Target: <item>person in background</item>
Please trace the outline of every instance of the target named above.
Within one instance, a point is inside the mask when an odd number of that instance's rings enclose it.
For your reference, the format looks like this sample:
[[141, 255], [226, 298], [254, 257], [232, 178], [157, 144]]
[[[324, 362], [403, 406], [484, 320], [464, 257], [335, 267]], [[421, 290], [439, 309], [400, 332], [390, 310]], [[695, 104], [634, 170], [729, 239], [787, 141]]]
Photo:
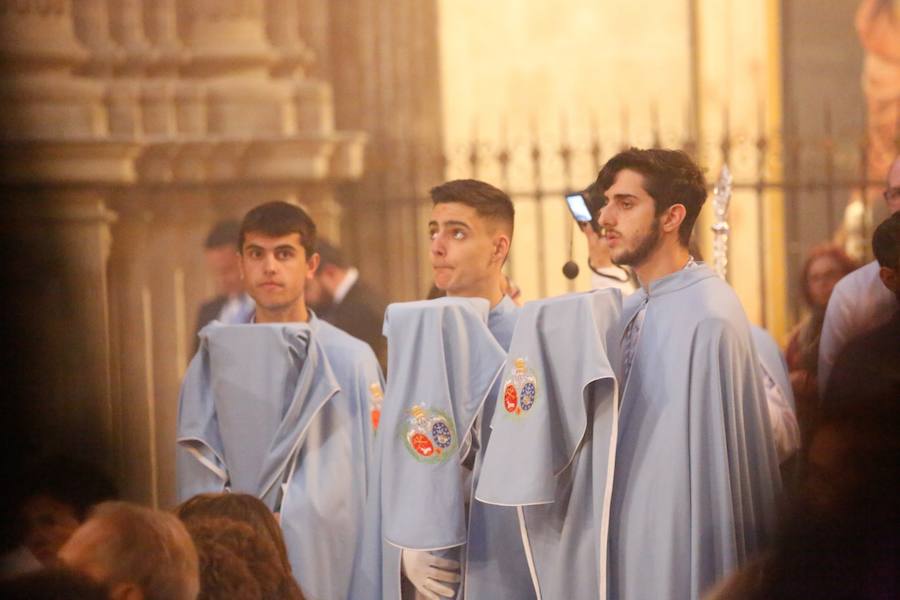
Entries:
[[[638, 285], [633, 273], [628, 267], [616, 264], [612, 261], [605, 231], [601, 226], [599, 232], [589, 223], [579, 223], [579, 226], [586, 238], [588, 250], [588, 266], [591, 271], [591, 288], [596, 289], [612, 288], [621, 290], [623, 296], [628, 296], [636, 290]], [[595, 183], [586, 188], [583, 194], [589, 196], [592, 205], [596, 207], [602, 207], [607, 201]]]
[[197, 317], [195, 332], [199, 332], [203, 327], [213, 320], [217, 320], [227, 324], [236, 324], [249, 322], [255, 307], [252, 298], [246, 293], [241, 276], [238, 249], [238, 242], [241, 224], [235, 220], [225, 220], [216, 224], [210, 231], [204, 243], [204, 253], [209, 272], [213, 279], [217, 295], [201, 305]]
[[124, 502], [105, 502], [96, 507], [86, 522], [80, 526], [60, 550], [59, 558], [69, 567], [85, 574], [108, 587], [110, 600], [195, 600], [199, 590], [198, 558], [192, 541], [183, 524], [172, 514]]
[[91, 508], [98, 503], [116, 498], [117, 491], [111, 479], [100, 469], [91, 463], [61, 456], [53, 456], [39, 462], [27, 472], [22, 487], [23, 491], [18, 511], [22, 532], [23, 547], [44, 567], [58, 564], [58, 551], [85, 520]]
[[897, 212], [880, 224], [874, 232], [872, 246], [879, 267], [879, 276], [884, 286], [895, 298], [894, 306], [886, 309], [888, 322], [850, 341], [838, 356], [834, 366], [828, 388], [822, 400], [823, 411], [844, 404], [864, 405], [885, 401], [893, 404], [900, 400], [900, 212]]
[[802, 432], [807, 431], [819, 400], [817, 382], [819, 343], [827, 304], [835, 286], [840, 279], [857, 268], [856, 263], [836, 244], [823, 244], [810, 249], [802, 268], [801, 294], [808, 312], [790, 334], [785, 353], [797, 410], [797, 416]]
[[289, 572], [284, 569], [276, 548], [267, 532], [254, 530], [250, 524], [226, 517], [195, 514], [189, 517], [181, 517], [196, 546], [200, 563], [200, 598], [248, 598], [257, 597], [267, 600], [303, 600], [303, 596]]
[[226, 493], [216, 494], [211, 493], [197, 495], [181, 504], [175, 512], [184, 523], [199, 518], [226, 518], [247, 524], [254, 530], [255, 534], [270, 541], [276, 551], [281, 567], [290, 577], [289, 588], [291, 583], [299, 595], [299, 589], [293, 581], [292, 569], [281, 529], [273, 514], [262, 501], [252, 495], [240, 493]]
[[382, 332], [384, 315], [386, 304], [379, 294], [360, 277], [359, 271], [348, 263], [341, 250], [325, 240], [319, 239], [317, 245], [320, 262], [313, 279], [309, 280], [306, 287], [307, 302], [320, 318], [366, 343], [373, 349], [383, 371], [386, 370], [386, 342]]
[[900, 479], [900, 444], [897, 397], [885, 397], [868, 406], [848, 404], [822, 413], [810, 431], [810, 442], [804, 452], [799, 493], [792, 498], [783, 516], [774, 545], [738, 571], [723, 580], [706, 596], [706, 600], [792, 600], [797, 598], [877, 600], [883, 598], [896, 598], [900, 592], [900, 579], [895, 565], [898, 542], [898, 528], [890, 525], [898, 521], [897, 484]]
[[[891, 318], [896, 300], [893, 294], [883, 285], [879, 275], [880, 268], [877, 260], [873, 261], [847, 275], [836, 284], [826, 309], [819, 348], [817, 381], [819, 396], [824, 397], [827, 392], [828, 379], [835, 360], [844, 346], [850, 339], [868, 332], [884, 323]], [[900, 211], [900, 155], [897, 155], [889, 168], [886, 187], [883, 194], [889, 213], [894, 214]]]

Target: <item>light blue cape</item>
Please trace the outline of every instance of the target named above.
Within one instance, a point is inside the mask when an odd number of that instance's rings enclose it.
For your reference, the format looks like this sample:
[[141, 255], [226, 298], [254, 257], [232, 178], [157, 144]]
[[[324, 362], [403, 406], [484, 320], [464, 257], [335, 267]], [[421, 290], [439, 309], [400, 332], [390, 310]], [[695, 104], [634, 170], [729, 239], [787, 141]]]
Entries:
[[370, 418], [371, 384], [381, 385], [383, 380], [373, 352], [363, 343], [314, 317], [307, 323], [232, 325], [211, 324], [200, 332], [201, 345], [184, 378], [179, 407], [177, 481], [181, 501], [198, 493], [232, 491], [253, 494], [279, 513], [295, 577], [309, 599], [346, 597], [356, 543], [361, 527], [373, 432]]
[[[604, 290], [527, 303], [522, 309], [514, 332], [491, 426], [493, 430], [482, 465], [476, 496], [479, 501], [517, 509], [534, 591], [537, 598], [597, 599], [605, 587], [606, 537], [618, 408], [616, 382], [612, 365], [621, 309], [621, 294], [616, 290]], [[527, 412], [511, 402], [507, 382], [515, 384], [516, 372], [524, 371], [526, 384], [534, 386], [534, 400]]]
[[[436, 300], [394, 304], [388, 307], [385, 322], [391, 378], [386, 391], [381, 427], [376, 442], [376, 475], [380, 477], [367, 501], [365, 532], [357, 553], [350, 595], [354, 600], [400, 598], [400, 552], [402, 548], [429, 550], [461, 558], [458, 551], [467, 539], [465, 507], [470, 491], [465, 485], [465, 468], [461, 461], [466, 457], [475, 420], [501, 369], [505, 354], [486, 325], [489, 315], [487, 300], [471, 298], [443, 298]], [[423, 409], [427, 417], [445, 421], [451, 431], [452, 441], [437, 460], [416, 454], [408, 442], [414, 406]], [[503, 304], [504, 317], [496, 320], [496, 326], [503, 331], [510, 328], [510, 306]]]
[[628, 323], [646, 303], [646, 311], [628, 380], [623, 385], [610, 524], [610, 598], [621, 599], [698, 598], [714, 583], [764, 547], [774, 524], [776, 496], [780, 489], [780, 477], [758, 362], [746, 316], [734, 291], [709, 268], [703, 265], [668, 275], [625, 299], [622, 323]]

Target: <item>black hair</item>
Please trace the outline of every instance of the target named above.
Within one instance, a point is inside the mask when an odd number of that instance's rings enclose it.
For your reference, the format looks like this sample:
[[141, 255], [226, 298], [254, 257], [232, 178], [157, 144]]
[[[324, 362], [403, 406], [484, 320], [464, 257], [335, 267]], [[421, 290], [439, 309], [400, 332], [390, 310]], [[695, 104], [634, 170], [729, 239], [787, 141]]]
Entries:
[[673, 205], [680, 204], [686, 208], [686, 215], [678, 231], [680, 245], [688, 247], [694, 225], [707, 196], [706, 183], [703, 173], [687, 154], [681, 151], [660, 149], [646, 149], [630, 148], [612, 157], [603, 167], [599, 173], [597, 179], [588, 189], [593, 194], [597, 192], [605, 193], [613, 184], [619, 172], [626, 169], [636, 171], [644, 177], [644, 188], [654, 201], [657, 216]]
[[449, 181], [430, 189], [430, 195], [434, 205], [445, 203], [460, 203], [474, 208], [479, 216], [498, 221], [507, 226], [511, 237], [514, 229], [515, 209], [509, 195], [492, 185], [482, 181], [471, 179], [461, 179]]
[[880, 266], [895, 269], [900, 269], [900, 212], [896, 212], [880, 224], [876, 229], [873, 235], [872, 245], [874, 254]]
[[246, 234], [251, 232], [259, 233], [272, 237], [279, 237], [296, 233], [300, 234], [300, 242], [306, 254], [307, 261], [314, 254], [317, 240], [316, 226], [312, 219], [303, 209], [296, 205], [281, 201], [273, 201], [255, 207], [246, 214], [240, 226], [239, 239], [239, 251], [243, 252], [243, 246]]
[[239, 247], [240, 230], [241, 226], [237, 220], [231, 219], [221, 221], [215, 224], [206, 237], [203, 247], [207, 250], [226, 246], [230, 246], [236, 249]]

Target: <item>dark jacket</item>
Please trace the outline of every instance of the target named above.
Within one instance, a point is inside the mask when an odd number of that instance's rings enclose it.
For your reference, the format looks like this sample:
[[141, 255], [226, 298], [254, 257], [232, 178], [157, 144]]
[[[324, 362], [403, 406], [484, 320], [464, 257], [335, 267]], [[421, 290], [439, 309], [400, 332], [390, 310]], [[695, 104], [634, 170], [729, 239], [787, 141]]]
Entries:
[[386, 304], [379, 294], [362, 280], [357, 280], [340, 303], [334, 304], [322, 311], [321, 318], [371, 346], [383, 370], [386, 371], [386, 363], [387, 351], [386, 340], [382, 334], [383, 321]]
[[848, 343], [838, 356], [828, 382], [823, 404], [826, 410], [838, 408], [852, 404], [896, 402], [900, 399], [900, 310], [898, 310], [890, 321], [870, 332], [854, 339]]

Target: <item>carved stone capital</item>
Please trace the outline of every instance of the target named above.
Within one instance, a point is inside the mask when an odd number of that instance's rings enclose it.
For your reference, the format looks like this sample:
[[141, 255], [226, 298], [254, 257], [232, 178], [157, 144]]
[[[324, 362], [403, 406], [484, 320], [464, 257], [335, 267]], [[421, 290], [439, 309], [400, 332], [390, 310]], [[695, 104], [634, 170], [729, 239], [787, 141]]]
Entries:
[[87, 52], [77, 41], [72, 25], [71, 0], [0, 0], [0, 70], [14, 69], [18, 73], [51, 70], [69, 70], [87, 59]]

